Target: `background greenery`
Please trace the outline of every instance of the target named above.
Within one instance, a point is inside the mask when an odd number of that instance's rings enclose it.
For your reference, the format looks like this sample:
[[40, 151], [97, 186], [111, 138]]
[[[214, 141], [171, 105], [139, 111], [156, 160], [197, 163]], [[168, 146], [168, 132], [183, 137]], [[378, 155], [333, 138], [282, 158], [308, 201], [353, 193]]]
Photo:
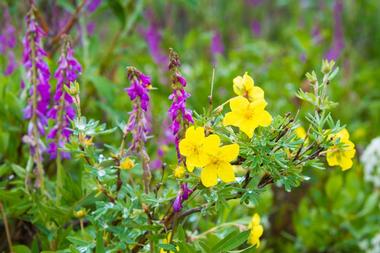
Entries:
[[[153, 1], [104, 0], [95, 12], [91, 13], [84, 9], [70, 33], [74, 41], [76, 55], [84, 69], [80, 79], [83, 114], [107, 123], [108, 128], [117, 126], [117, 122], [127, 119], [130, 106], [129, 98], [122, 91], [128, 84], [125, 73], [125, 66], [133, 65], [153, 77], [153, 86], [157, 88], [152, 94], [154, 139], [160, 137], [169, 103], [170, 86], [168, 82], [169, 75], [165, 61], [170, 46], [181, 55], [183, 74], [189, 83], [187, 89], [191, 94], [188, 106], [199, 112], [207, 102], [213, 69], [215, 73], [214, 103], [219, 105], [232, 95], [232, 78], [247, 71], [254, 79], [256, 84], [264, 89], [269, 111], [279, 113], [305, 111], [307, 105], [300, 102], [294, 95], [299, 88], [306, 89], [305, 72], [321, 67], [321, 61], [334, 44], [337, 20], [334, 10], [335, 1], [290, 0], [214, 1]], [[262, 245], [257, 252], [377, 252], [375, 236], [379, 236], [380, 219], [379, 190], [363, 179], [363, 168], [358, 158], [352, 169], [344, 173], [339, 168], [308, 172], [311, 180], [289, 193], [275, 186], [261, 196], [255, 210], [261, 214], [265, 228]], [[347, 127], [357, 148], [358, 157], [373, 138], [379, 135], [380, 115], [380, 14], [380, 1], [343, 1], [342, 24], [344, 46], [336, 60], [341, 71], [330, 85], [330, 97], [341, 104], [333, 112], [334, 117], [339, 118]], [[26, 123], [22, 118], [22, 109], [25, 104], [25, 95], [20, 89], [20, 83], [25, 74], [20, 61], [22, 49], [21, 39], [25, 30], [24, 17], [28, 6], [22, 1], [2, 1], [1, 4], [8, 7], [14, 24], [17, 28], [17, 46], [15, 50], [18, 61], [18, 69], [10, 76], [0, 75], [0, 198], [7, 210], [16, 244], [33, 244], [29, 239], [39, 229], [30, 225], [48, 220], [57, 210], [50, 210], [48, 205], [40, 207], [30, 206], [18, 186], [23, 186], [22, 171], [16, 164], [26, 165], [28, 149], [20, 144], [26, 129]], [[55, 20], [66, 17], [78, 5], [77, 1], [52, 1], [41, 0], [36, 3], [49, 25]], [[251, 217], [253, 208], [242, 206], [237, 202], [222, 210], [216, 223], [239, 221]], [[74, 162], [68, 162], [65, 167], [74, 180], [71, 190], [66, 197], [68, 203], [78, 202], [83, 193], [75, 182], [80, 176]], [[38, 221], [19, 219], [19, 215], [29, 208], [42, 208]], [[220, 33], [223, 52], [216, 54], [211, 51], [212, 39], [215, 33]], [[50, 68], [55, 69], [59, 51], [50, 47], [47, 39]], [[96, 139], [100, 142], [117, 143], [121, 136], [117, 133]], [[192, 226], [207, 229], [209, 225], [207, 216]], [[68, 245], [65, 232], [60, 231], [58, 243]], [[146, 34], [150, 27], [161, 40], [153, 39]], [[0, 69], [5, 69], [7, 58], [0, 54]], [[253, 32], [252, 22], [260, 23], [260, 33]], [[157, 146], [149, 146], [150, 155], [155, 158]], [[41, 237], [53, 236], [51, 230], [42, 230]], [[73, 210], [61, 210], [63, 221]], [[5, 239], [0, 241], [0, 249], [6, 250]], [[95, 26], [93, 34], [85, 28], [89, 25]], [[59, 17], [52, 15], [53, 8], [58, 8]], [[5, 238], [4, 227], [0, 226], [1, 238]], [[210, 244], [217, 235], [209, 235]], [[319, 37], [312, 33], [319, 29]], [[170, 155], [168, 162], [176, 156]], [[60, 27], [53, 26], [52, 32]]]

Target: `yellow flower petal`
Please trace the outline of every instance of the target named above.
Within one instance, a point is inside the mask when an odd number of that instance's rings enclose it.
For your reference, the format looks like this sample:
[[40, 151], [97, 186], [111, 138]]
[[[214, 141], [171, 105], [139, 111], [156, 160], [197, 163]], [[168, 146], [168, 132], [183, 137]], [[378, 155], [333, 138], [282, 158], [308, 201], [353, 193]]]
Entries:
[[261, 221], [259, 214], [255, 213], [252, 217], [251, 221], [250, 226], [251, 227], [255, 226], [260, 225], [260, 219]]
[[256, 100], [250, 103], [250, 105], [249, 105], [251, 110], [252, 110], [256, 113], [264, 110], [267, 105], [267, 102], [263, 99], [260, 99]]
[[270, 125], [272, 121], [272, 117], [267, 111], [263, 111], [258, 114], [257, 113], [258, 122], [260, 126], [266, 127]]
[[205, 135], [204, 134], [204, 129], [203, 127], [199, 127], [195, 128], [194, 126], [190, 126], [186, 131], [186, 138], [190, 139], [191, 140], [200, 140], [204, 139]]
[[230, 107], [232, 111], [241, 111], [247, 109], [248, 105], [249, 107], [249, 102], [246, 98], [241, 96], [238, 96], [231, 99], [230, 100]]
[[253, 89], [249, 92], [249, 97], [250, 101], [254, 101], [264, 99], [264, 92], [260, 87], [255, 86], [251, 88]]
[[210, 165], [203, 168], [201, 172], [201, 180], [202, 184], [206, 187], [210, 187], [216, 185], [217, 183], [217, 169], [214, 165]]
[[224, 126], [232, 125], [235, 126], [239, 126], [239, 125], [241, 121], [241, 117], [237, 113], [233, 112], [229, 112], [224, 116], [223, 123]]
[[219, 153], [220, 151], [220, 158], [224, 160], [225, 161], [230, 162], [236, 159], [239, 153], [239, 145], [237, 144], [229, 144], [231, 145], [227, 145], [220, 147]]
[[213, 153], [217, 152], [220, 145], [220, 140], [219, 136], [215, 134], [211, 134], [205, 138], [204, 149], [205, 151], [209, 153]]
[[349, 131], [348, 133], [347, 129], [342, 129], [341, 131], [337, 133], [335, 137], [338, 138], [342, 139], [341, 140], [341, 141], [348, 140], [349, 138]]
[[192, 153], [193, 149], [191, 145], [189, 144], [191, 144], [188, 139], [184, 139], [179, 142], [179, 150], [181, 155], [186, 156], [190, 155]]
[[326, 157], [327, 161], [330, 166], [334, 166], [339, 164], [338, 163], [335, 153], [334, 155], [334, 152], [332, 152], [328, 150], [327, 149]]
[[241, 131], [245, 133], [250, 139], [251, 137], [252, 139], [255, 128], [257, 128], [258, 125], [256, 121], [254, 120], [243, 120], [240, 125], [239, 127]]
[[240, 76], [238, 76], [233, 79], [233, 89], [235, 93], [235, 94], [240, 95], [242, 95], [243, 85], [243, 78]]
[[231, 164], [227, 162], [224, 162], [219, 164], [217, 174], [218, 172], [218, 176], [223, 182], [228, 183], [233, 182], [236, 180], [235, 177], [232, 165]]
[[340, 165], [340, 166], [343, 171], [347, 170], [351, 168], [353, 164], [353, 161], [349, 158], [346, 157], [342, 159], [339, 165]]

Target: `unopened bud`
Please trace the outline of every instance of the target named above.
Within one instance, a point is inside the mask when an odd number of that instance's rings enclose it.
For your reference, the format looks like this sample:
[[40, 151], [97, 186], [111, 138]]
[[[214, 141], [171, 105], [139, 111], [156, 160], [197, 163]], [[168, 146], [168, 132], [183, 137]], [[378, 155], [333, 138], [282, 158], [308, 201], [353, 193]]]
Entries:
[[327, 74], [331, 72], [335, 64], [335, 61], [333, 60], [329, 61], [326, 59], [322, 61], [322, 70], [321, 68], [322, 73]]

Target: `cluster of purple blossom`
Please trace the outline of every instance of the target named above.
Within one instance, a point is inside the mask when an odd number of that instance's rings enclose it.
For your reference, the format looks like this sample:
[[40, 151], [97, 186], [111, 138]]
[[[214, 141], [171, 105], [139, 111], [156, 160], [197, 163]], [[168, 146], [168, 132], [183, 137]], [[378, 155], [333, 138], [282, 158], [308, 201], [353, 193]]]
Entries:
[[150, 78], [135, 68], [133, 67], [128, 67], [127, 71], [128, 78], [131, 83], [130, 87], [125, 89], [129, 96], [133, 104], [133, 108], [130, 114], [129, 120], [125, 130], [125, 133], [129, 132], [132, 133], [133, 139], [131, 145], [131, 150], [138, 151], [142, 148], [141, 145], [143, 143], [147, 140], [147, 137], [151, 130], [151, 124], [148, 111], [150, 107], [150, 102], [149, 93], [151, 82]]
[[171, 82], [172, 88], [172, 93], [169, 98], [172, 102], [168, 112], [169, 116], [172, 121], [171, 128], [173, 135], [175, 138], [175, 144], [177, 152], [178, 159], [180, 159], [179, 146], [181, 124], [188, 125], [194, 122], [192, 115], [192, 111], [186, 108], [186, 101], [191, 95], [185, 91], [184, 88], [187, 84], [185, 78], [180, 74], [179, 69], [181, 65], [178, 55], [172, 50], [170, 50], [170, 56], [169, 69], [172, 73], [172, 78]]
[[3, 13], [1, 20], [2, 25], [1, 29], [0, 40], [0, 54], [4, 54], [6, 57], [8, 62], [4, 72], [5, 77], [6, 76], [10, 75], [13, 73], [17, 66], [13, 49], [15, 48], [16, 44], [16, 30], [12, 24], [11, 19], [8, 8], [4, 8]]
[[[73, 50], [68, 45], [64, 47], [63, 52], [59, 60], [59, 65], [54, 77], [57, 79], [57, 85], [56, 92], [54, 96], [54, 105], [50, 108], [51, 97], [50, 94], [50, 71], [45, 59], [47, 55], [42, 45], [42, 39], [45, 35], [45, 33], [38, 24], [34, 12], [33, 5], [26, 18], [27, 29], [23, 42], [24, 49], [23, 54], [23, 62], [24, 66], [27, 71], [27, 78], [30, 84], [27, 86], [28, 92], [28, 103], [23, 112], [25, 119], [29, 120], [27, 135], [23, 137], [23, 141], [30, 145], [31, 153], [35, 154], [37, 150], [36, 162], [41, 162], [43, 153], [47, 151], [52, 159], [56, 157], [58, 148], [62, 148], [64, 144], [68, 139], [71, 133], [67, 128], [70, 120], [74, 118], [75, 112], [72, 106], [73, 101], [71, 97], [63, 91], [63, 85], [69, 86], [70, 82], [76, 80], [78, 75], [81, 71], [81, 67], [77, 60], [73, 57]], [[55, 119], [55, 125], [46, 136], [55, 140], [50, 143], [47, 150], [41, 138], [46, 135], [46, 128], [48, 124], [48, 118]], [[63, 153], [62, 157], [67, 158], [69, 154]]]
[[183, 183], [182, 185], [181, 183], [181, 188], [176, 198], [173, 203], [173, 208], [174, 212], [178, 212], [182, 209], [182, 205], [183, 201], [187, 200], [192, 193], [193, 192], [190, 188], [189, 190], [187, 183]]
[[[48, 152], [53, 160], [56, 157], [58, 148], [63, 148], [66, 141], [68, 141], [71, 134], [71, 130], [69, 130], [70, 121], [74, 119], [75, 115], [75, 111], [73, 107], [73, 98], [63, 90], [65, 85], [69, 89], [70, 84], [78, 78], [78, 74], [82, 72], [81, 64], [75, 59], [73, 50], [70, 45], [70, 41], [66, 40], [59, 60], [59, 65], [54, 76], [57, 81], [56, 91], [54, 97], [54, 104], [48, 113], [48, 117], [55, 120], [55, 126], [50, 131], [47, 137], [54, 140], [49, 145]], [[61, 152], [63, 158], [69, 158], [69, 154], [65, 152]]]

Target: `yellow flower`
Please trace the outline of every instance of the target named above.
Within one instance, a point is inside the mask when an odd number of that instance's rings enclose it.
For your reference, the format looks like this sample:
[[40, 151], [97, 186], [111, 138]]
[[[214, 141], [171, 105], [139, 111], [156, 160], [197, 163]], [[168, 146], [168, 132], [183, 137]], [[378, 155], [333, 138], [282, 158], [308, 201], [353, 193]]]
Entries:
[[252, 218], [251, 223], [250, 221], [249, 227], [251, 230], [251, 231], [248, 238], [248, 243], [252, 245], [256, 245], [257, 249], [260, 245], [260, 237], [262, 236], [263, 232], [263, 227], [260, 223], [260, 216], [256, 213], [255, 213]]
[[306, 137], [306, 133], [305, 129], [301, 126], [300, 126], [296, 128], [295, 131], [296, 136], [301, 139], [305, 139]]
[[75, 217], [80, 219], [86, 216], [87, 212], [85, 209], [81, 209], [77, 211], [74, 211], [74, 215]]
[[123, 159], [120, 163], [120, 169], [126, 170], [130, 170], [131, 169], [135, 166], [134, 161], [127, 157]]
[[332, 137], [334, 142], [339, 139], [339, 144], [344, 144], [342, 145], [334, 145], [327, 150], [326, 155], [327, 161], [330, 166], [334, 166], [337, 165], [341, 167], [343, 171], [348, 169], [352, 167], [353, 161], [352, 163], [352, 159], [355, 155], [355, 145], [349, 139], [349, 134], [347, 130], [343, 129], [338, 133], [333, 136]]
[[207, 141], [206, 141], [205, 145], [208, 155], [207, 161], [203, 168], [201, 172], [201, 181], [204, 186], [209, 187], [213, 186], [217, 184], [217, 179], [220, 178], [223, 182], [227, 183], [235, 181], [235, 176], [232, 165], [229, 163], [238, 157], [239, 151], [239, 145], [233, 144], [227, 145], [220, 147], [220, 139], [218, 135], [213, 134], [209, 136]]
[[203, 167], [207, 161], [207, 153], [205, 148], [205, 144], [207, 141], [208, 137], [205, 137], [204, 128], [202, 127], [195, 128], [194, 126], [190, 126], [186, 131], [184, 139], [180, 141], [179, 146], [180, 154], [186, 157], [186, 162], [187, 168], [191, 173], [195, 167]]
[[246, 98], [250, 101], [252, 102], [257, 100], [264, 99], [264, 91], [260, 88], [256, 86], [254, 86], [254, 80], [246, 73], [242, 76], [244, 77], [238, 76], [233, 79], [233, 89], [235, 93], [239, 96], [242, 96]]
[[242, 131], [250, 138], [252, 138], [255, 129], [259, 126], [267, 127], [271, 124], [272, 120], [271, 116], [265, 109], [267, 104], [264, 99], [258, 99], [253, 102], [249, 102], [245, 97], [239, 96], [231, 99], [230, 104], [231, 112], [227, 113], [224, 118], [223, 123], [224, 126], [232, 125], [238, 127]]
[[[171, 236], [171, 232], [169, 232], [166, 239], [165, 237], [162, 241], [163, 244], [168, 244], [170, 242]], [[174, 253], [174, 251], [168, 251], [162, 248], [160, 249], [160, 253]], [[179, 252], [179, 248], [177, 245], [176, 248], [177, 252]]]
[[183, 178], [185, 174], [185, 170], [183, 166], [177, 166], [174, 170], [174, 176], [177, 178]]

